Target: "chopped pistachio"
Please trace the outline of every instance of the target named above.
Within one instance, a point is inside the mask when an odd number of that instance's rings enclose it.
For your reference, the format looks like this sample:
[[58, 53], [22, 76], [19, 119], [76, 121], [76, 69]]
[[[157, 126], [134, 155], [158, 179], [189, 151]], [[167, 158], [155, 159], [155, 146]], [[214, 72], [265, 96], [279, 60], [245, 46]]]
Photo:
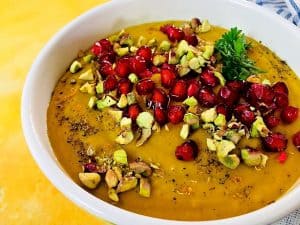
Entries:
[[197, 99], [193, 96], [186, 98], [183, 102], [184, 104], [190, 106], [188, 107], [192, 107], [198, 105], [198, 103]]
[[116, 110], [110, 109], [108, 112], [116, 122], [120, 122], [122, 118], [123, 113], [124, 112], [120, 110]]
[[226, 133], [226, 138], [231, 141], [235, 144], [236, 144], [241, 140], [242, 134], [239, 133], [233, 130], [228, 130]]
[[129, 164], [128, 163], [127, 158], [127, 154], [125, 150], [124, 149], [121, 149], [114, 151], [113, 156], [113, 160], [117, 163], [125, 165]]
[[186, 113], [184, 116], [183, 121], [188, 124], [191, 125], [193, 125], [198, 124], [199, 126], [199, 117], [196, 115], [192, 113]]
[[174, 53], [170, 51], [169, 54], [168, 64], [174, 65], [179, 63], [179, 58], [175, 56], [177, 55], [173, 54]]
[[138, 147], [144, 144], [150, 137], [152, 133], [151, 130], [151, 128], [142, 128], [141, 134], [136, 143], [137, 148]]
[[75, 73], [79, 71], [82, 67], [81, 63], [79, 61], [75, 60], [76, 61], [73, 61], [71, 65], [69, 71], [70, 69], [70, 72], [74, 74]]
[[137, 47], [139, 47], [143, 46], [147, 44], [147, 40], [144, 36], [140, 36], [137, 42]]
[[222, 86], [224, 86], [226, 82], [225, 78], [224, 77], [220, 72], [216, 71], [214, 71], [214, 75], [218, 78], [221, 85]]
[[162, 55], [155, 55], [152, 60], [152, 61], [155, 66], [159, 66], [166, 62], [167, 60], [166, 56]]
[[126, 55], [129, 54], [129, 48], [127, 47], [120, 47], [122, 48], [118, 48], [114, 50], [117, 55], [121, 57]]
[[118, 91], [117, 90], [113, 90], [111, 91], [106, 95], [108, 95], [114, 98], [117, 98]]
[[127, 94], [127, 99], [128, 105], [132, 105], [132, 104], [136, 103], [136, 101], [135, 94], [132, 92], [131, 92]]
[[125, 108], [128, 104], [127, 96], [125, 94], [121, 94], [120, 98], [117, 104], [117, 107], [123, 109], [121, 108]]
[[119, 144], [124, 145], [128, 144], [132, 142], [134, 138], [133, 132], [130, 130], [126, 130], [122, 131], [116, 138], [115, 141]]
[[226, 119], [225, 115], [221, 114], [217, 114], [219, 115], [215, 118], [214, 123], [217, 127], [224, 127], [226, 124]]
[[94, 58], [95, 56], [91, 54], [87, 54], [87, 55], [83, 57], [83, 61], [86, 63], [90, 63]]
[[94, 76], [92, 70], [93, 69], [89, 69], [84, 72], [82, 73], [81, 74], [79, 77], [80, 80], [91, 81], [95, 80], [94, 79]]
[[98, 97], [92, 96], [91, 96], [88, 103], [88, 107], [91, 109], [95, 106], [98, 99], [96, 98]]
[[211, 26], [209, 22], [207, 21], [209, 20], [204, 20], [200, 26], [199, 32], [200, 31], [202, 33], [207, 32], [211, 30]]
[[169, 41], [165, 40], [164, 40], [160, 43], [159, 48], [160, 51], [165, 51], [163, 52], [168, 51], [169, 51], [171, 46], [171, 43]]
[[81, 86], [79, 90], [84, 93], [89, 93], [87, 94], [94, 95], [95, 93], [94, 87], [93, 85], [88, 83], [87, 81], [85, 84]]
[[214, 50], [214, 46], [212, 45], [206, 45], [205, 48], [205, 50], [202, 55], [204, 59], [209, 60], [210, 58], [213, 54]]
[[129, 163], [129, 167], [131, 171], [132, 171], [136, 174], [141, 174], [147, 177], [152, 175], [152, 170], [150, 166], [144, 162], [140, 161], [141, 162], [135, 162]]
[[191, 71], [189, 67], [179, 66], [178, 65], [177, 71], [179, 76], [182, 77], [186, 75]]
[[108, 95], [104, 96], [101, 100], [98, 100], [96, 104], [97, 104], [97, 108], [100, 110], [105, 109], [103, 108], [107, 108], [116, 104], [118, 102], [110, 96]]
[[211, 133], [215, 131], [215, 126], [213, 124], [209, 123], [204, 123], [202, 126], [203, 129], [209, 130], [210, 134]]
[[119, 39], [119, 35], [117, 34], [116, 34], [109, 36], [108, 39], [111, 43], [117, 42]]
[[132, 119], [127, 117], [123, 117], [120, 122], [120, 128], [123, 130], [131, 130], [132, 120]]
[[221, 158], [218, 158], [221, 163], [226, 167], [230, 169], [236, 169], [240, 163], [240, 161], [239, 157], [235, 154], [231, 154]]
[[115, 166], [115, 167], [112, 168], [116, 175], [119, 181], [122, 179], [123, 175], [122, 176], [122, 171], [120, 167]]
[[270, 131], [269, 130], [265, 124], [262, 117], [261, 116], [257, 116], [255, 121], [253, 123], [251, 127], [250, 133], [251, 137], [257, 137], [261, 136], [262, 137], [266, 137]]
[[136, 187], [138, 182], [137, 183], [137, 178], [135, 177], [123, 177], [119, 183], [116, 191], [118, 192], [116, 193], [119, 193], [127, 191], [135, 188]]
[[271, 86], [271, 84], [270, 80], [266, 79], [265, 78], [262, 82], [262, 84]]
[[97, 173], [79, 173], [79, 178], [82, 183], [83, 184], [90, 189], [92, 189], [96, 188], [99, 183], [100, 183], [101, 179], [100, 175]]
[[138, 81], [138, 76], [134, 73], [130, 73], [128, 77], [128, 79], [132, 82], [130, 83], [136, 84]]
[[216, 110], [215, 108], [211, 108], [207, 110], [205, 110], [205, 111], [201, 113], [201, 119], [206, 123], [214, 122], [215, 118], [216, 120], [217, 114]]
[[258, 151], [251, 149], [246, 148], [241, 150], [241, 156], [245, 164], [249, 166], [260, 166], [264, 167], [268, 158], [269, 157], [265, 155], [259, 151]]
[[132, 46], [134, 42], [131, 36], [130, 35], [125, 33], [126, 34], [123, 34], [120, 38], [120, 42], [119, 40], [120, 45], [124, 46], [124, 45], [128, 46]]
[[183, 55], [180, 59], [180, 65], [184, 67], [188, 67], [189, 65], [189, 60], [188, 60], [186, 55]]
[[222, 140], [217, 142], [216, 141], [217, 153], [218, 157], [223, 157], [227, 156], [229, 152], [230, 152], [237, 147], [235, 145], [232, 141], [226, 140]]
[[151, 128], [154, 121], [154, 118], [152, 114], [148, 112], [143, 112], [139, 114], [136, 120], [137, 125], [141, 128]]
[[189, 62], [189, 67], [194, 70], [195, 70], [201, 67], [201, 65], [197, 57], [192, 58]]
[[136, 46], [131, 46], [129, 50], [131, 53], [136, 53], [138, 49]]
[[118, 178], [115, 172], [111, 169], [110, 169], [106, 172], [105, 177], [105, 181], [108, 187], [108, 188], [112, 188], [117, 186], [118, 182]]
[[104, 92], [104, 83], [101, 79], [96, 86], [96, 93], [99, 94], [103, 94]]
[[183, 40], [181, 40], [178, 45], [176, 51], [176, 55], [179, 59], [181, 57], [189, 51], [189, 46], [187, 41]]
[[188, 61], [195, 57], [194, 53], [193, 53], [190, 49], [186, 55], [186, 57]]
[[207, 143], [208, 150], [212, 151], [216, 151], [217, 150], [216, 141], [214, 139], [208, 138], [206, 140], [206, 145]]
[[150, 182], [148, 178], [141, 178], [140, 181], [139, 190], [139, 194], [144, 197], [150, 197], [151, 193], [151, 187]]
[[187, 139], [188, 135], [189, 137], [190, 128], [189, 124], [183, 124], [180, 132], [180, 137], [183, 139]]
[[108, 190], [108, 196], [111, 200], [115, 202], [119, 202], [119, 198], [117, 193], [115, 189], [112, 188]]
[[148, 41], [147, 46], [152, 47], [156, 47], [157, 45], [157, 40], [154, 38], [152, 38], [152, 39]]

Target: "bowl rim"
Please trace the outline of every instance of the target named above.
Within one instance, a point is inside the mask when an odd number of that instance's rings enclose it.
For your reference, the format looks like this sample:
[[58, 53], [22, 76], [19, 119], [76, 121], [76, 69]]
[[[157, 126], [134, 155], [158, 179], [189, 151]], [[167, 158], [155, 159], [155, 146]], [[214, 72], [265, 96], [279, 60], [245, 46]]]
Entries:
[[[37, 65], [41, 64], [53, 44], [55, 43], [71, 29], [76, 26], [79, 22], [90, 14], [97, 12], [99, 13], [111, 7], [115, 7], [117, 4], [135, 1], [136, 0], [113, 0], [92, 8], [73, 20], [65, 26], [50, 39], [40, 52], [32, 65], [24, 84], [21, 102], [21, 115], [22, 127], [26, 142], [33, 157], [44, 174], [59, 191], [78, 206], [98, 217], [120, 224], [133, 224], [129, 222], [135, 220], [137, 224], [144, 224], [181, 225], [215, 225], [219, 224], [226, 225], [233, 224], [254, 225], [255, 221], [259, 220], [261, 225], [273, 222], [277, 220], [296, 209], [300, 206], [295, 196], [300, 196], [300, 188], [296, 188], [288, 193], [282, 198], [278, 199], [275, 204], [271, 204], [257, 210], [238, 216], [221, 219], [205, 221], [181, 221], [162, 219], [139, 214], [119, 208], [100, 199], [87, 192], [74, 182], [61, 169], [54, 160], [49, 160], [50, 156], [46, 151], [34, 151], [34, 149], [44, 149], [43, 145], [37, 137], [37, 134], [31, 122], [34, 119], [29, 115], [31, 114], [29, 105], [31, 96], [33, 96], [32, 86], [37, 75]], [[261, 13], [266, 15], [285, 26], [300, 37], [298, 28], [276, 14], [263, 9], [255, 4], [247, 1], [233, 0], [219, 0], [245, 6], [257, 13]], [[282, 210], [282, 205], [286, 205], [285, 210]], [[125, 221], [129, 217], [131, 221]], [[273, 215], [270, 217], [265, 215]]]

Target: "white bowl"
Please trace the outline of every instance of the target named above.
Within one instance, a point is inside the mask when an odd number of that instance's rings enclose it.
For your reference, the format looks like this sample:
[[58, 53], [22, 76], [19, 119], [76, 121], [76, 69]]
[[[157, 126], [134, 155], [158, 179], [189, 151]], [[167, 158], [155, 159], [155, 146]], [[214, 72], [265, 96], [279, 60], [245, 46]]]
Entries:
[[175, 221], [159, 219], [140, 215], [118, 208], [99, 199], [90, 194], [73, 182], [60, 165], [53, 152], [47, 134], [46, 114], [52, 91], [59, 78], [80, 49], [86, 49], [95, 41], [125, 27], [137, 24], [154, 21], [174, 19], [189, 19], [193, 17], [206, 18], [213, 24], [229, 28], [235, 26], [244, 30], [247, 34], [261, 41], [277, 53], [282, 59], [286, 60], [293, 70], [300, 74], [299, 54], [300, 50], [300, 33], [298, 29], [278, 16], [269, 12], [254, 4], [239, 0], [162, 0], [125, 0], [119, 1], [115, 0], [90, 10], [66, 26], [48, 42], [33, 64], [26, 81], [22, 98], [22, 123], [25, 136], [31, 152], [37, 163], [48, 178], [61, 192], [78, 205], [95, 215], [117, 224], [128, 225], [136, 224], [141, 225], [195, 225], [263, 225], [268, 224], [286, 215], [300, 206], [300, 186], [296, 187], [276, 202], [253, 212], [236, 217], [219, 220], [192, 222]]

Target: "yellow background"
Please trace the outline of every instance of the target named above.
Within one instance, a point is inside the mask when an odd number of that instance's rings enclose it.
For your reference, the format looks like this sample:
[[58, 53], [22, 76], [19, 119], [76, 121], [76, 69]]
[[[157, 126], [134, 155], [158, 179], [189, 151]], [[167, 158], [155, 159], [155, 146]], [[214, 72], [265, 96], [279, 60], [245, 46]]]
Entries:
[[0, 117], [0, 225], [103, 225], [108, 224], [88, 214], [76, 206], [61, 194], [56, 189], [46, 178], [41, 172], [33, 160], [28, 150], [22, 133], [20, 117], [20, 101], [23, 84], [32, 63], [40, 50], [45, 44], [57, 31], [74, 18], [89, 9], [104, 2], [103, 0], [49, 0], [45, 1], [35, 0], [0, 0]]

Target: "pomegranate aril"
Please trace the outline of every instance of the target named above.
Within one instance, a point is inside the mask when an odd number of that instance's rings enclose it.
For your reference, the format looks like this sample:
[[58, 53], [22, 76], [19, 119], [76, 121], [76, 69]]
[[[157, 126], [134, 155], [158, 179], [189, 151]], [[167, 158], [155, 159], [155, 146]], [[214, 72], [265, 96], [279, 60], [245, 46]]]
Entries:
[[146, 70], [139, 74], [139, 78], [143, 79], [144, 78], [148, 78], [152, 77], [153, 74], [152, 71], [151, 71], [148, 69], [146, 69]]
[[275, 103], [278, 108], [283, 108], [288, 106], [289, 102], [288, 96], [286, 94], [282, 93], [276, 93], [275, 96]]
[[300, 151], [300, 131], [298, 132], [297, 133], [293, 135], [292, 140], [295, 147]]
[[162, 27], [161, 28], [160, 30], [168, 36], [169, 40], [173, 42], [182, 40], [183, 38], [184, 40], [184, 32], [180, 29], [176, 27], [170, 25], [166, 25]]
[[266, 137], [262, 138], [263, 147], [264, 146], [266, 151], [276, 152], [280, 152], [285, 150], [287, 146], [287, 142], [288, 142], [286, 138], [283, 134], [279, 133], [271, 133]]
[[283, 162], [284, 164], [287, 159], [289, 157], [287, 156], [287, 152], [283, 151], [284, 152], [280, 152], [278, 158], [277, 158], [279, 163], [283, 164]]
[[137, 51], [136, 54], [137, 55], [144, 58], [147, 62], [150, 62], [152, 59], [152, 52], [150, 48], [145, 46], [140, 47]]
[[129, 106], [127, 110], [128, 117], [132, 119], [134, 122], [141, 111], [141, 109], [139, 105], [137, 104], [133, 104]]
[[147, 79], [143, 79], [139, 81], [136, 85], [136, 90], [139, 95], [146, 95], [151, 93], [155, 87], [155, 83], [150, 79], [146, 78]]
[[107, 61], [102, 61], [100, 64], [99, 71], [101, 75], [105, 76], [105, 77], [110, 75], [114, 75], [116, 74], [115, 70], [114, 70], [111, 62]]
[[162, 125], [166, 124], [168, 120], [166, 111], [164, 109], [159, 106], [155, 106], [154, 111], [154, 117], [156, 121], [157, 122], [161, 125]]
[[98, 169], [96, 163], [87, 163], [83, 165], [84, 169], [84, 172], [97, 172]]
[[216, 106], [216, 110], [217, 114], [221, 114], [225, 115], [227, 121], [229, 121], [231, 119], [232, 115], [231, 111], [225, 104], [221, 103]]
[[199, 150], [197, 145], [194, 141], [190, 140], [188, 140], [176, 148], [175, 155], [178, 160], [189, 161], [193, 160], [197, 157]]
[[238, 104], [234, 109], [234, 114], [237, 119], [244, 124], [248, 126], [248, 127], [252, 125], [252, 124], [255, 120], [255, 114], [250, 109], [250, 105], [246, 103], [240, 103], [242, 104]]
[[130, 60], [131, 72], [132, 72], [138, 75], [147, 69], [146, 64], [146, 62], [144, 58], [140, 56], [133, 56], [135, 57], [131, 57]]
[[246, 94], [246, 96], [250, 103], [251, 104], [258, 107], [262, 103], [264, 103], [266, 105], [271, 105], [273, 102], [275, 95], [272, 89], [269, 85], [260, 84], [256, 83], [252, 83], [249, 88]]
[[217, 103], [217, 98], [215, 94], [213, 93], [212, 89], [205, 87], [199, 90], [198, 98], [199, 104], [205, 107], [209, 107], [208, 108], [215, 106]]
[[288, 106], [284, 108], [281, 113], [281, 118], [283, 122], [287, 123], [291, 123], [295, 121], [298, 117], [298, 113], [299, 109], [295, 107], [291, 106]]
[[208, 69], [204, 69], [202, 73], [200, 75], [200, 79], [202, 84], [210, 87], [214, 87], [218, 85], [219, 83], [219, 79], [214, 75], [213, 71], [212, 71]]
[[185, 40], [187, 41], [189, 45], [196, 46], [198, 45], [198, 40], [196, 35], [194, 34], [189, 34], [191, 35], [186, 35], [184, 36], [184, 40]]
[[195, 80], [193, 80], [193, 81], [189, 83], [187, 90], [187, 96], [191, 97], [192, 96], [197, 97], [201, 86], [199, 81]]
[[288, 95], [289, 92], [287, 86], [284, 82], [279, 82], [275, 83], [272, 87], [272, 88], [275, 93], [279, 93]]
[[184, 101], [182, 100], [186, 99], [187, 95], [187, 85], [185, 81], [183, 80], [178, 80], [174, 85], [171, 90], [170, 93], [171, 98], [175, 100], [176, 101]]
[[177, 105], [170, 105], [168, 108], [168, 112], [167, 117], [168, 115], [168, 121], [172, 123], [172, 124], [176, 124], [180, 123], [183, 119], [185, 112], [185, 110], [183, 106]]
[[104, 88], [105, 92], [108, 92], [113, 90], [117, 87], [118, 81], [114, 75], [109, 75], [104, 82]]
[[243, 81], [239, 81], [235, 80], [236, 81], [230, 81], [226, 82], [226, 85], [230, 90], [238, 92], [242, 91], [244, 87], [244, 83]]
[[115, 60], [116, 56], [114, 52], [112, 51], [110, 52], [106, 52], [98, 56], [97, 62], [98, 61], [100, 63], [104, 61], [110, 61], [108, 62], [113, 63]]
[[229, 106], [231, 106], [239, 101], [239, 96], [237, 92], [230, 89], [229, 87], [225, 86], [219, 90], [218, 94], [220, 102], [221, 102]]
[[264, 119], [265, 123], [269, 129], [275, 128], [275, 127], [279, 125], [280, 121], [280, 119], [273, 114], [269, 114], [271, 115], [267, 115]]
[[121, 58], [116, 62], [116, 66], [115, 68], [116, 74], [120, 77], [127, 77], [131, 71], [130, 60], [129, 58]]
[[110, 42], [108, 42], [110, 41], [106, 39], [102, 39], [99, 41], [95, 42], [91, 49], [91, 51], [94, 55], [98, 56], [104, 53], [105, 52], [111, 52], [112, 50], [112, 46]]
[[152, 66], [150, 69], [152, 73], [160, 73], [161, 72], [160, 68], [156, 67], [157, 66]]
[[127, 94], [132, 91], [132, 83], [126, 78], [122, 78], [124, 79], [119, 80], [118, 85], [118, 93], [121, 94]]
[[167, 95], [163, 89], [159, 88], [155, 88], [152, 93], [151, 101], [154, 105], [155, 106], [160, 106], [162, 108], [166, 108], [169, 101], [169, 99]]
[[176, 75], [174, 71], [169, 69], [162, 69], [161, 72], [161, 82], [163, 87], [167, 88], [171, 88], [174, 84], [176, 80]]
[[161, 67], [161, 69], [167, 69], [173, 71], [175, 74], [176, 68], [176, 67], [177, 66], [173, 65], [167, 63], [163, 63]]

